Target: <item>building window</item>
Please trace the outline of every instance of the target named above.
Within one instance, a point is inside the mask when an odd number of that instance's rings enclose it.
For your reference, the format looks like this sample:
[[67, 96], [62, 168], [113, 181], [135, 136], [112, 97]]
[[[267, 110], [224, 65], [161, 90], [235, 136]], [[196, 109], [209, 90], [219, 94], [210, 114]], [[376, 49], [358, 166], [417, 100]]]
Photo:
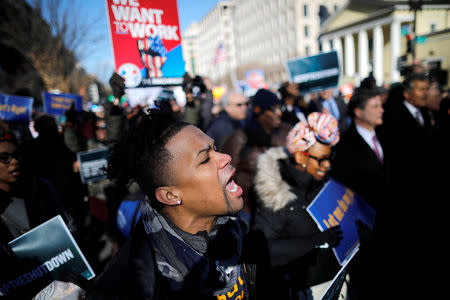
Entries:
[[305, 17], [309, 16], [308, 15], [308, 6], [306, 3], [303, 8], [304, 16]]
[[431, 23], [430, 26], [430, 30], [431, 32], [435, 32], [436, 30], [436, 25], [438, 24], [434, 23]]
[[306, 56], [309, 56], [310, 54], [310, 47], [308, 46], [305, 47], [305, 52]]
[[309, 37], [309, 28], [306, 24], [304, 27], [304, 35], [305, 37]]
[[336, 5], [334, 5], [334, 11], [335, 13], [338, 9], [338, 6]]

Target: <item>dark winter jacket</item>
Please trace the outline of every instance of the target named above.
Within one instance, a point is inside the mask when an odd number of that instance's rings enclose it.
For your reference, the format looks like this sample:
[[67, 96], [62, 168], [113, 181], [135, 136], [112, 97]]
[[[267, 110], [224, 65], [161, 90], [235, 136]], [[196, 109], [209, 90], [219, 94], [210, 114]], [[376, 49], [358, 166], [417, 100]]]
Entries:
[[289, 287], [300, 290], [331, 280], [338, 270], [339, 266], [331, 250], [315, 248], [313, 243], [312, 236], [320, 232], [312, 217], [305, 210], [323, 186], [323, 182], [318, 182], [310, 175], [296, 169], [294, 164], [283, 147], [278, 147], [270, 149], [259, 157], [257, 165], [257, 170], [254, 181], [258, 204], [255, 212], [253, 230], [263, 231], [267, 240], [270, 257], [269, 271], [263, 275], [263, 286], [268, 288], [269, 292], [276, 292], [284, 295]]
[[[98, 276], [89, 289], [87, 300], [96, 299], [118, 299], [180, 299], [180, 295], [174, 295], [169, 288], [169, 284], [166, 278], [162, 276], [156, 265], [155, 255], [141, 219], [137, 223], [131, 238], [125, 244], [118, 253], [111, 261], [102, 274]], [[254, 282], [254, 271], [251, 265], [244, 265], [243, 269], [245, 280], [246, 290], [249, 296], [247, 299], [251, 299], [252, 282]]]
[[277, 147], [285, 144], [286, 137], [292, 127], [285, 123], [281, 123], [281, 126], [269, 134], [255, 121], [251, 121], [250, 125], [246, 126], [246, 128], [236, 130], [226, 142], [221, 150], [225, 153], [231, 155], [231, 164], [236, 167], [235, 179], [243, 189], [243, 197], [245, 204], [244, 210], [252, 212], [253, 202], [253, 192], [251, 188], [253, 178], [256, 168], [256, 163], [258, 156], [266, 151], [270, 147]]
[[223, 111], [219, 114], [218, 118], [213, 121], [210, 126], [206, 133], [214, 140], [216, 145], [221, 149], [227, 139], [231, 136], [233, 132], [241, 127], [241, 121], [233, 119], [229, 116], [227, 112]]

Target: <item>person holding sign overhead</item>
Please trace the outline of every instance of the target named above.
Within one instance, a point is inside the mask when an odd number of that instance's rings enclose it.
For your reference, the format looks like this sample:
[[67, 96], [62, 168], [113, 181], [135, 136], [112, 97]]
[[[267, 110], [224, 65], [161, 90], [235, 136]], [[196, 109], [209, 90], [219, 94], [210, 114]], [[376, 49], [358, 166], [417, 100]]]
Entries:
[[[256, 209], [253, 230], [264, 232], [267, 242], [270, 265], [266, 271], [261, 273], [262, 286], [265, 290], [262, 294], [265, 299], [318, 299], [327, 287], [326, 283], [332, 279], [339, 269], [339, 265], [330, 248], [338, 246], [342, 238], [342, 232], [338, 225], [322, 232], [318, 228], [315, 222], [306, 209], [308, 205], [316, 196], [323, 186], [331, 165], [331, 149], [339, 140], [338, 120], [329, 114], [315, 112], [308, 115], [307, 121], [298, 122], [289, 133], [286, 140], [286, 147], [271, 148], [259, 157], [254, 183], [259, 205]], [[258, 270], [263, 269], [258, 266]]]

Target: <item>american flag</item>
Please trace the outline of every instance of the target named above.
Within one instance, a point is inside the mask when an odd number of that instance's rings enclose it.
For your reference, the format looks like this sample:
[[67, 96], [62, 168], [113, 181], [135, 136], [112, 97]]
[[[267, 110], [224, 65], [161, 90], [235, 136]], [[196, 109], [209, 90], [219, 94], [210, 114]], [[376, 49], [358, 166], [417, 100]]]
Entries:
[[216, 51], [216, 52], [213, 63], [214, 66], [221, 62], [226, 60], [227, 59], [227, 55], [226, 50], [223, 45], [224, 44], [220, 43]]
[[163, 75], [161, 69], [167, 58], [167, 51], [158, 35], [156, 36], [143, 39], [137, 39], [138, 47], [141, 57], [142, 62], [148, 72], [148, 77], [162, 77]]

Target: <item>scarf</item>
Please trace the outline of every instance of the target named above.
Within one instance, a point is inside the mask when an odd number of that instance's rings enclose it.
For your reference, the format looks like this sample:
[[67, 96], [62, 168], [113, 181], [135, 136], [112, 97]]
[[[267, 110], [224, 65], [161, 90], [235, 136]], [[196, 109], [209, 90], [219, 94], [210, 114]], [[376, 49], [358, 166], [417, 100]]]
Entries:
[[218, 218], [216, 224], [207, 236], [208, 246], [206, 252], [202, 253], [192, 247], [173, 227], [165, 218], [151, 207], [147, 198], [139, 204], [146, 233], [150, 239], [158, 269], [168, 281], [172, 291], [206, 296], [223, 294], [233, 289], [238, 280], [241, 270], [239, 262], [241, 254], [243, 237], [246, 226], [236, 218], [231, 216], [223, 216]]

